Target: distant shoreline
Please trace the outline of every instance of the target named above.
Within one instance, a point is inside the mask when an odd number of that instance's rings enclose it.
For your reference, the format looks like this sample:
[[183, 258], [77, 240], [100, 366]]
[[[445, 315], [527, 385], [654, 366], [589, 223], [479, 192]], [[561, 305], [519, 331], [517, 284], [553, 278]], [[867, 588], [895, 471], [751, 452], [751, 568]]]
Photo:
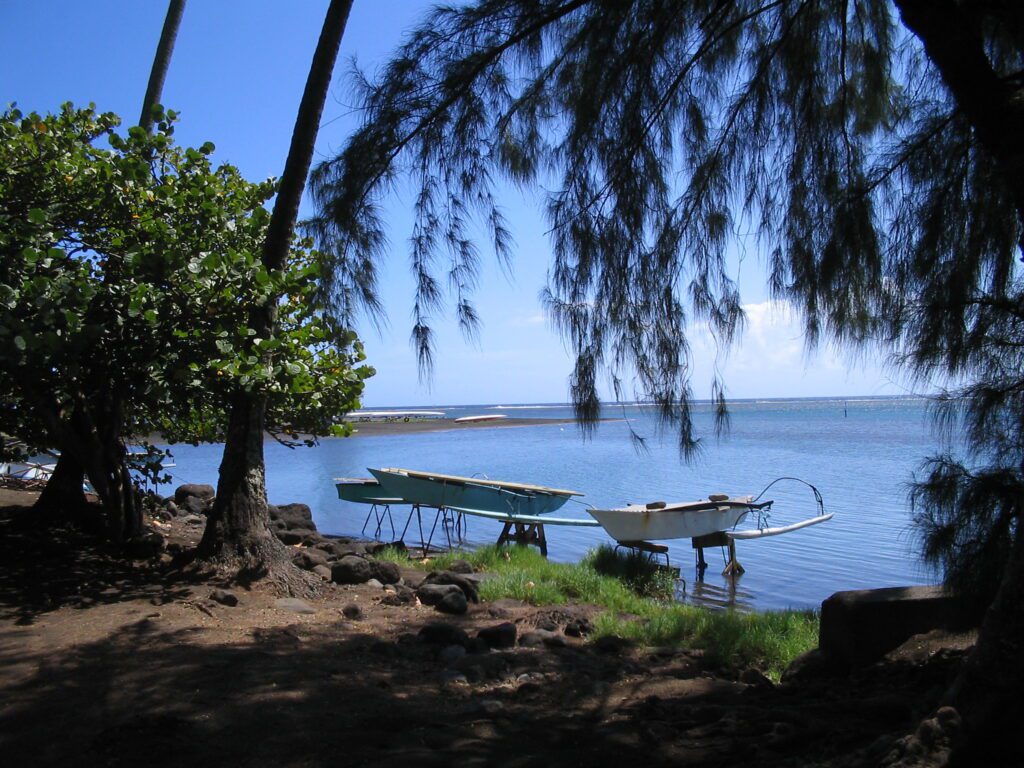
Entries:
[[[574, 418], [513, 418], [507, 419], [457, 423], [454, 419], [445, 418], [410, 420], [351, 422], [354, 430], [352, 437], [367, 437], [385, 435], [406, 435], [404, 434], [483, 429], [501, 429], [513, 427], [530, 427], [575, 424]], [[602, 422], [614, 421], [618, 419], [601, 419]]]

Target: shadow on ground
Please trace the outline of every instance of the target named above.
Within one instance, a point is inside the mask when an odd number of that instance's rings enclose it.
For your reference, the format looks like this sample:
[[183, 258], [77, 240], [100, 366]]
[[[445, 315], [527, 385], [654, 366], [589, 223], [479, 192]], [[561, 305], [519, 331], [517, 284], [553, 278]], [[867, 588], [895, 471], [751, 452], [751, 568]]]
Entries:
[[[703, 667], [700, 655], [674, 649], [601, 653], [594, 648], [520, 648], [463, 655], [416, 639], [419, 626], [438, 617], [431, 611], [395, 608], [403, 629], [386, 634], [322, 608], [319, 615], [339, 617], [309, 624], [277, 611], [262, 625], [245, 624], [230, 607], [189, 614], [198, 590], [163, 567], [126, 564], [69, 528], [40, 531], [8, 517], [0, 530], [0, 754], [9, 765], [449, 766], [585, 766], [870, 765], [934, 706], [960, 659], [953, 653], [922, 663], [893, 664], [865, 669], [851, 677], [783, 686], [739, 684]], [[466, 627], [501, 620], [484, 605], [476, 614], [449, 620]], [[82, 635], [54, 637], [55, 627], [69, 627]]]

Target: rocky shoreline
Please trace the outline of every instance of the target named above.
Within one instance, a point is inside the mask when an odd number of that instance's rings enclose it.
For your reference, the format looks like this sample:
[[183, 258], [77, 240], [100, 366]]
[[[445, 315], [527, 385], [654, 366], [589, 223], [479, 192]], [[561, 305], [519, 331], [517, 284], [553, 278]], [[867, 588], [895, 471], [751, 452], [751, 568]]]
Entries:
[[477, 575], [459, 564], [432, 574], [372, 557], [383, 544], [320, 536], [305, 505], [283, 504], [273, 509], [274, 529], [293, 549], [296, 564], [321, 576], [323, 594], [301, 600], [276, 595], [260, 582], [242, 583], [176, 567], [174, 557], [199, 541], [212, 489], [194, 486], [181, 490], [148, 521], [163, 544], [130, 562], [69, 526], [39, 527], [27, 507], [35, 495], [0, 490], [0, 746], [6, 756], [36, 764], [176, 765], [217, 763], [239, 765], [606, 765], [722, 765], [740, 760], [759, 765], [942, 765], [957, 730], [955, 712], [928, 718], [971, 640], [942, 633], [913, 638], [878, 662], [841, 674], [804, 665], [776, 685], [754, 668], [731, 673], [708, 664], [700, 651], [683, 648], [639, 648], [619, 638], [587, 639], [597, 607], [573, 604], [539, 607], [513, 600], [476, 602]]

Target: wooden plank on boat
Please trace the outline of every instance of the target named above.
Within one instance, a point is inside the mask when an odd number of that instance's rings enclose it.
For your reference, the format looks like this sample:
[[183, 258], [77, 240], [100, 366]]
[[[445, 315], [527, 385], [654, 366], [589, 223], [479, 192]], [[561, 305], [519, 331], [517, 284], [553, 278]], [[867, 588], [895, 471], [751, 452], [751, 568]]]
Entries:
[[454, 483], [490, 486], [512, 490], [519, 490], [566, 496], [584, 496], [582, 492], [572, 490], [556, 489], [537, 485], [480, 478], [475, 478], [437, 473], [403, 469], [399, 468], [381, 468], [382, 472], [402, 473], [410, 477]]

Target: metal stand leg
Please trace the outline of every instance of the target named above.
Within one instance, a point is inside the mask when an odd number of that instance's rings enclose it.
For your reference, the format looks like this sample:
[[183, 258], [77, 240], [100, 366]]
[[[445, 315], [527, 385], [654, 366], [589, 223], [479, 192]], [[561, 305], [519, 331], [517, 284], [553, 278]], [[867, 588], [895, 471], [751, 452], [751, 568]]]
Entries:
[[[417, 519], [420, 536], [420, 542], [422, 546], [424, 540], [423, 537], [422, 518], [419, 504], [414, 504], [412, 506], [401, 536], [400, 541], [404, 542], [407, 531], [413, 517], [415, 515]], [[426, 550], [424, 550], [424, 555], [426, 554]]]

